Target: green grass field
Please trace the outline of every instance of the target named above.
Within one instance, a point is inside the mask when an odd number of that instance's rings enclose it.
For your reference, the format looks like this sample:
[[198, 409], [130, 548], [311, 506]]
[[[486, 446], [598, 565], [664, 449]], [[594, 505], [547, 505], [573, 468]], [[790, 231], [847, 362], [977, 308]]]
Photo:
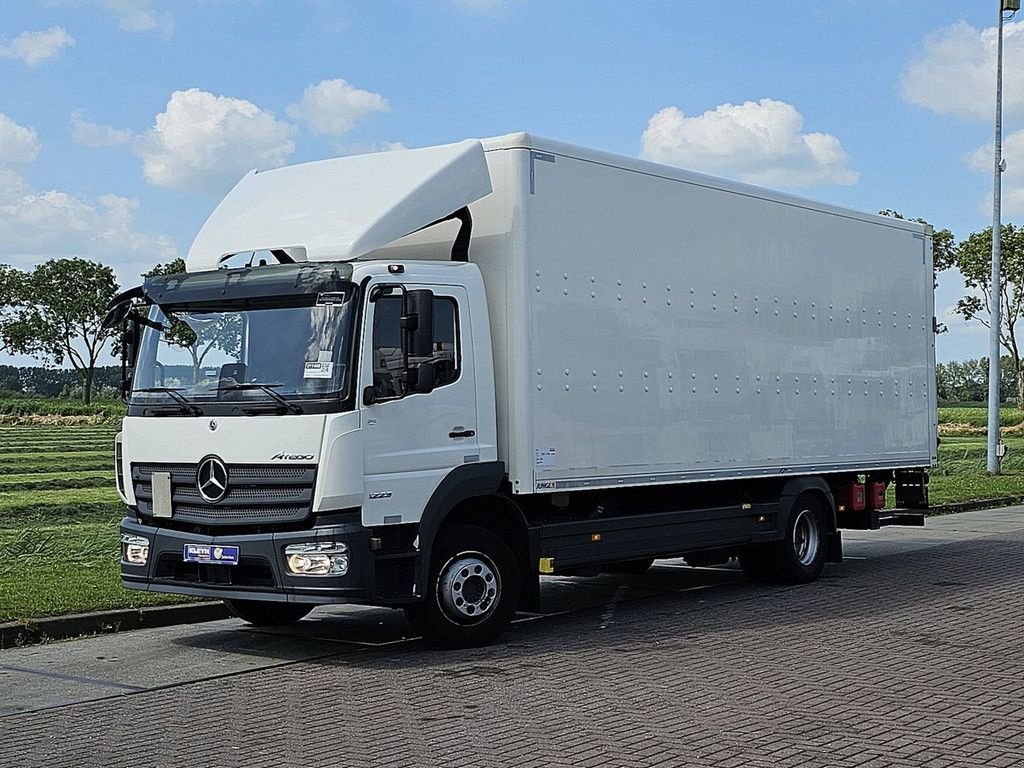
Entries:
[[[113, 441], [120, 419], [105, 417], [95, 409], [83, 413], [70, 404], [50, 403], [50, 414], [31, 413], [7, 414], [0, 400], [0, 621], [99, 609], [120, 608], [179, 601], [185, 598], [124, 590], [119, 583], [119, 521], [123, 509], [114, 489], [113, 468]], [[1014, 409], [1002, 409], [1003, 439], [1009, 449], [1000, 477], [989, 477], [985, 471], [985, 408], [951, 407], [940, 409], [940, 464], [931, 474], [930, 492], [932, 504], [1004, 497], [1024, 498], [1024, 414]]]
[[0, 621], [105, 609], [133, 607], [183, 600], [177, 597], [129, 591], [120, 587], [118, 522], [124, 510], [113, 486], [113, 442], [119, 421], [112, 419], [92, 424], [26, 424], [0, 423]]

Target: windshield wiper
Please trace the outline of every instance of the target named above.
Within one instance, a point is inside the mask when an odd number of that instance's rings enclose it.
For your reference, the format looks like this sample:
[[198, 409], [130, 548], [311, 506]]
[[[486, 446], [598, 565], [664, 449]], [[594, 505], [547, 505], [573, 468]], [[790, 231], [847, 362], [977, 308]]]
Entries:
[[180, 394], [181, 388], [163, 387], [150, 387], [146, 388], [136, 389], [132, 393], [158, 393], [167, 394], [180, 408], [183, 412], [198, 416], [203, 415], [203, 411], [195, 404], [190, 401], [184, 396]]
[[220, 391], [259, 390], [264, 392], [288, 413], [299, 414], [303, 412], [300, 406], [290, 401], [273, 388], [284, 386], [282, 383], [267, 383], [249, 382], [247, 383], [241, 383], [220, 387]]

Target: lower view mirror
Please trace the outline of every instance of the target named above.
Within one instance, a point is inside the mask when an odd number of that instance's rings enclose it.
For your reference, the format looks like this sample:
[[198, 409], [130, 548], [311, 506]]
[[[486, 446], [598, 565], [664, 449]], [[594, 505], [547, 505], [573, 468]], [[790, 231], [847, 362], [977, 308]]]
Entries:
[[376, 391], [373, 385], [364, 387], [362, 400], [364, 405], [373, 405], [376, 401]]

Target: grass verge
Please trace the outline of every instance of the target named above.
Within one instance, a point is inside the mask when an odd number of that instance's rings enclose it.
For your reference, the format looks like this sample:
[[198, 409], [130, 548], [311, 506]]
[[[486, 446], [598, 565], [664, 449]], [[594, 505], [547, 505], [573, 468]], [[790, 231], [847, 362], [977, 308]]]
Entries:
[[126, 590], [120, 585], [118, 556], [119, 548], [118, 521], [121, 515], [120, 505], [90, 508], [73, 522], [62, 516], [53, 521], [22, 516], [11, 526], [4, 522], [0, 530], [0, 621], [18, 620], [61, 614], [181, 602], [187, 598]]

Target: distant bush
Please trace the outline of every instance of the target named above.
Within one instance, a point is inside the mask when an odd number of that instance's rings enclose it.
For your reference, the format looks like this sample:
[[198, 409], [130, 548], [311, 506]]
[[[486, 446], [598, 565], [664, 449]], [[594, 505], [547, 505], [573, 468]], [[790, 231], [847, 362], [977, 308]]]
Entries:
[[125, 415], [125, 406], [119, 399], [95, 400], [89, 405], [85, 405], [79, 400], [71, 400], [58, 398], [15, 396], [13, 397], [0, 397], [0, 416], [29, 416], [33, 415], [118, 417]]

